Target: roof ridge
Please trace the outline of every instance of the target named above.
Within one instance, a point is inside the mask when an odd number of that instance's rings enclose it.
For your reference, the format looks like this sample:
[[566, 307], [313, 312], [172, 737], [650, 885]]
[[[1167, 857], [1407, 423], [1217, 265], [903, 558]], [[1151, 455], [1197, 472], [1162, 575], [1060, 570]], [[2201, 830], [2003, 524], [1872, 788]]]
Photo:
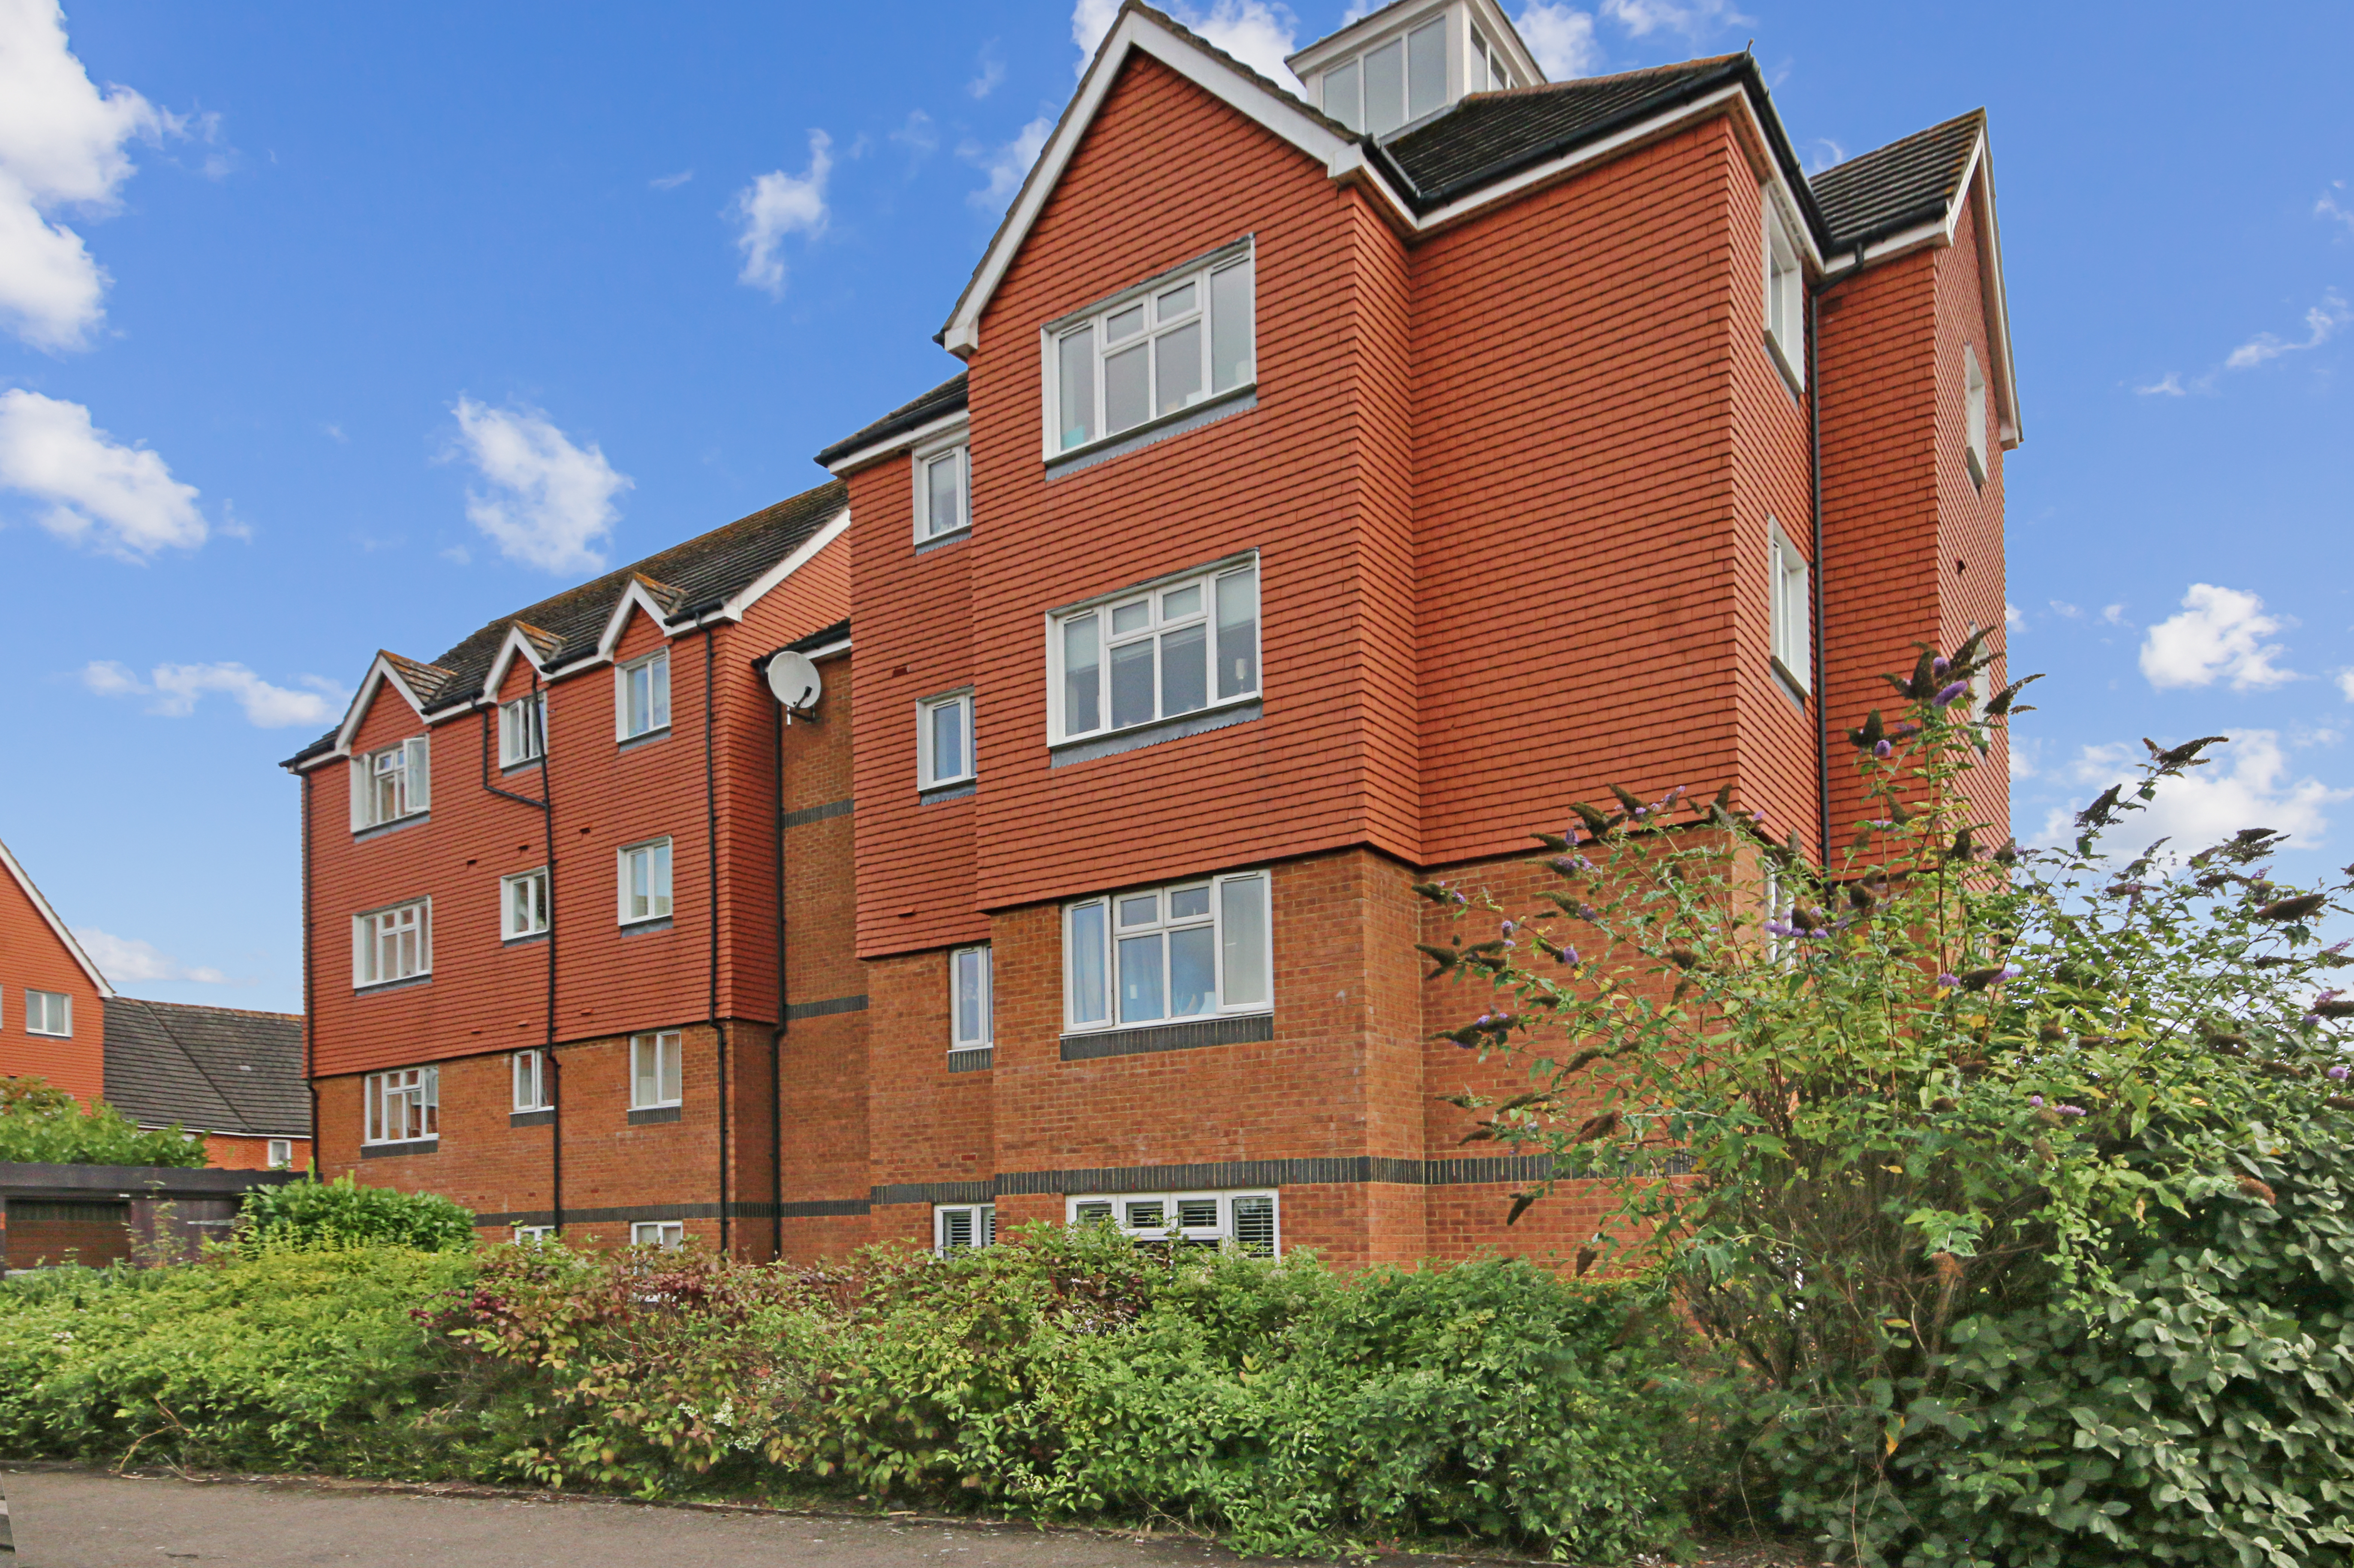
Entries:
[[305, 1015], [273, 1011], [233, 1008], [212, 1003], [173, 1001], [157, 999], [120, 995], [113, 1000], [138, 1003], [145, 1007], [230, 1013], [241, 1016], [278, 1019], [300, 1022]]

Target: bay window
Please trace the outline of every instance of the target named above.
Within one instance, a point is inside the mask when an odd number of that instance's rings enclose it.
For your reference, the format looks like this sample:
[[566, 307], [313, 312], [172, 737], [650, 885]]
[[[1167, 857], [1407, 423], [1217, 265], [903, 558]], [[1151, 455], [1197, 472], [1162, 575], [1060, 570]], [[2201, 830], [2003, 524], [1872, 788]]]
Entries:
[[355, 917], [355, 987], [366, 987], [428, 975], [431, 969], [431, 912], [429, 897], [366, 913]]
[[1049, 458], [1141, 426], [1250, 384], [1256, 378], [1254, 259], [1248, 240], [1045, 328], [1048, 419], [1046, 454]]
[[427, 1066], [367, 1075], [364, 1080], [364, 1142], [370, 1144], [402, 1142], [438, 1138], [438, 1068]]
[[426, 812], [429, 810], [429, 738], [419, 736], [392, 747], [352, 758], [350, 772], [352, 799], [351, 825], [355, 832]]
[[1266, 1012], [1271, 1006], [1268, 874], [1253, 871], [1076, 901], [1065, 907], [1066, 1032], [1076, 1033], [1239, 1013]]
[[1050, 743], [1115, 731], [1252, 698], [1259, 694], [1257, 560], [1253, 556], [1192, 576], [1150, 586], [1060, 613], [1050, 624]]

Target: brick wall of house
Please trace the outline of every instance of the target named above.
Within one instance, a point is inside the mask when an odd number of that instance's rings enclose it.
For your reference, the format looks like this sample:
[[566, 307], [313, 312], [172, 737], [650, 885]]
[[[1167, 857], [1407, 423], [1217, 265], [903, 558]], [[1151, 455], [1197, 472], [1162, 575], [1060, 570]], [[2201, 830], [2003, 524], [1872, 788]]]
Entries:
[[[1982, 288], [1981, 228], [1975, 201], [1966, 202], [1952, 244], [1935, 253], [1935, 274], [1937, 304], [1935, 473], [1938, 506], [1939, 646], [1951, 650], [1975, 627], [1993, 629], [1989, 643], [1999, 650], [2007, 641], [2003, 493], [2002, 394], [1989, 344], [1991, 330]], [[2008, 726], [1998, 728], [1991, 754], [1967, 781], [1978, 821], [1993, 825], [1989, 848], [2009, 832]], [[1972, 346], [1987, 383], [1986, 479], [1982, 486], [1970, 475], [1965, 461], [1964, 344]], [[2010, 662], [2004, 657], [1992, 671], [1992, 690], [2007, 683]]]
[[[0, 1076], [37, 1076], [89, 1103], [99, 1098], [103, 1091], [103, 1006], [100, 991], [14, 876], [0, 869]], [[27, 990], [62, 993], [70, 997], [71, 1036], [64, 1039], [27, 1031]]]

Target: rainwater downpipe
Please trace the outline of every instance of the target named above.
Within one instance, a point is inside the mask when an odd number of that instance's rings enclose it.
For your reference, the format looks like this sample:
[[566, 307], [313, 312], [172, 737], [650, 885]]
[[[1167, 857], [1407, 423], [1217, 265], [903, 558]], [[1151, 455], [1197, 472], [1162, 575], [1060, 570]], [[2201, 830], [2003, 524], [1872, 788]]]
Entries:
[[[538, 711], [542, 796], [535, 799], [490, 784], [489, 763], [493, 742], [490, 707], [482, 709], [482, 787], [490, 793], [531, 807], [542, 812], [546, 862], [548, 925], [546, 980], [546, 1019], [541, 1060], [550, 1116], [550, 1225], [559, 1238], [564, 1219], [561, 1194], [561, 1111], [560, 1073], [556, 1055], [557, 1015], [557, 847], [552, 801], [552, 747], [545, 706]], [[532, 674], [531, 698], [536, 705], [544, 700], [541, 678], [535, 666]]]
[[706, 832], [709, 935], [707, 1011], [716, 1039], [718, 1123], [718, 1202], [721, 1253], [730, 1254], [731, 1225], [728, 1209], [729, 1108], [727, 1086], [727, 1039], [725, 1022], [719, 1018], [719, 899], [715, 734], [716, 692], [716, 621], [705, 625], [704, 736], [706, 792]]
[[313, 862], [312, 852], [314, 768], [301, 773], [302, 824], [302, 860], [303, 956], [302, 980], [304, 1009], [304, 1063], [311, 1113], [310, 1177], [315, 1181], [321, 1177], [319, 1094], [316, 1085], [314, 967], [315, 945], [313, 925]]

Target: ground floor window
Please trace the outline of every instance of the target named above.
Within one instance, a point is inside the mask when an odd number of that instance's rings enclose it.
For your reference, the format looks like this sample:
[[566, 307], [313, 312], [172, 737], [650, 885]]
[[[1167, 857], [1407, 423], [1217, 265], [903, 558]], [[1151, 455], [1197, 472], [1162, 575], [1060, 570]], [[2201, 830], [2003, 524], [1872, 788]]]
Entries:
[[513, 1228], [512, 1239], [514, 1244], [535, 1245], [555, 1239], [556, 1232], [554, 1225], [545, 1224], [517, 1225]]
[[365, 1140], [370, 1144], [438, 1138], [438, 1068], [428, 1066], [368, 1075], [364, 1081]]
[[935, 1205], [935, 1251], [943, 1255], [955, 1252], [992, 1245], [995, 1238], [994, 1209], [992, 1204]]
[[268, 1140], [267, 1152], [269, 1168], [273, 1170], [289, 1169], [292, 1163], [292, 1139], [274, 1139]]
[[1271, 1192], [1237, 1191], [1070, 1196], [1066, 1202], [1069, 1223], [1110, 1224], [1140, 1239], [1215, 1246], [1230, 1243], [1246, 1252], [1273, 1256], [1278, 1251], [1278, 1195]]
[[676, 1221], [637, 1222], [631, 1225], [631, 1245], [674, 1250], [683, 1245], [684, 1235], [683, 1222]]

